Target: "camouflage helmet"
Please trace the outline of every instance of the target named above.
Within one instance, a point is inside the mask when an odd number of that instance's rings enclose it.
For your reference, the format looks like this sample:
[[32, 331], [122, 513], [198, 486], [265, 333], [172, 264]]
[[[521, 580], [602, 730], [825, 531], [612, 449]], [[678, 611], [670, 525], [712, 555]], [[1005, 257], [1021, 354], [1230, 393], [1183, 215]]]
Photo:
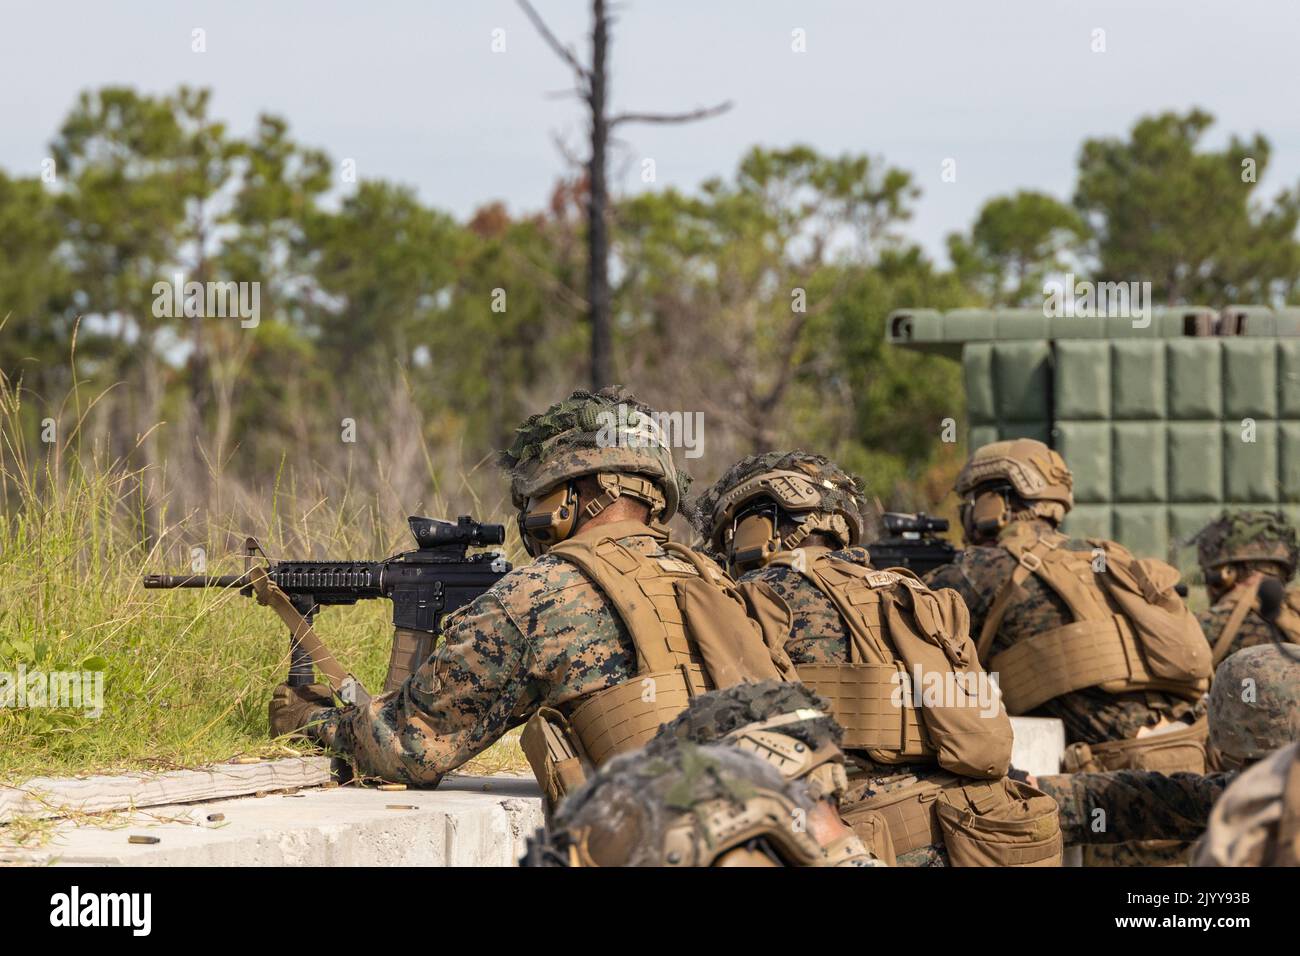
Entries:
[[523, 862], [527, 865], [582, 866], [657, 866], [688, 867], [750, 865], [822, 866], [829, 862], [819, 843], [796, 822], [812, 812], [816, 803], [803, 784], [786, 782], [775, 768], [752, 753], [729, 746], [696, 744], [669, 737], [653, 753], [638, 751], [616, 757], [560, 805], [549, 828], [535, 833]]
[[804, 779], [815, 797], [837, 800], [848, 787], [841, 744], [844, 730], [831, 714], [830, 703], [802, 683], [772, 680], [740, 684], [694, 696], [685, 710], [663, 726], [644, 749], [651, 756], [682, 741], [700, 745], [728, 743], [761, 756], [778, 769], [787, 780]]
[[1272, 751], [1300, 739], [1300, 661], [1290, 656], [1275, 644], [1262, 644], [1245, 648], [1230, 655], [1219, 666], [1214, 677], [1208, 700], [1209, 722], [1209, 742], [1213, 752], [1228, 758], [1230, 764], [1243, 765], [1257, 760]]
[[531, 416], [517, 427], [511, 447], [499, 453], [497, 463], [510, 474], [513, 505], [522, 509], [530, 498], [574, 478], [603, 473], [626, 473], [648, 477], [664, 500], [660, 507], [657, 500], [651, 503], [657, 518], [665, 522], [676, 513], [690, 484], [690, 476], [675, 467], [668, 441], [656, 421], [654, 411], [617, 385], [594, 392], [578, 390], [540, 414]]
[[1274, 562], [1284, 567], [1287, 581], [1295, 574], [1300, 551], [1296, 531], [1279, 510], [1237, 511], [1225, 511], [1195, 536], [1198, 562], [1203, 571], [1238, 562]]
[[691, 521], [711, 549], [720, 554], [728, 554], [736, 516], [753, 502], [764, 499], [775, 502], [799, 524], [799, 530], [780, 539], [783, 548], [792, 549], [810, 533], [821, 532], [836, 538], [842, 547], [855, 546], [868, 538], [873, 518], [873, 511], [864, 494], [865, 484], [825, 457], [796, 450], [790, 452], [748, 456], [737, 462], [697, 500], [690, 514]]
[[1006, 482], [1029, 507], [1029, 514], [1059, 522], [1073, 506], [1073, 476], [1061, 455], [1037, 439], [1019, 438], [991, 443], [978, 448], [967, 461], [957, 478], [955, 489], [959, 496], [967, 497], [979, 486], [992, 482]]

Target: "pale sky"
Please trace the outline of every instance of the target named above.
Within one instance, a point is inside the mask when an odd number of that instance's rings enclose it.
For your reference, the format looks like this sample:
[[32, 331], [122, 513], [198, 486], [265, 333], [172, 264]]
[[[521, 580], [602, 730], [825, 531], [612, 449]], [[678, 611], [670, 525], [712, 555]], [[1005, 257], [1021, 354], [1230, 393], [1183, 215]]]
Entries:
[[[1210, 141], [1262, 131], [1274, 144], [1274, 164], [1262, 181], [1266, 194], [1300, 182], [1296, 49], [1300, 34], [1300, 5], [1292, 0], [1089, 2], [1085, 0], [840, 0], [626, 0], [614, 32], [613, 110], [680, 110], [732, 99], [730, 114], [688, 127], [626, 127], [620, 186], [639, 190], [639, 159], [654, 158], [659, 185], [692, 189], [706, 177], [729, 173], [749, 145], [806, 142], [827, 153], [865, 152], [912, 171], [923, 191], [907, 234], [939, 256], [948, 231], [968, 228], [983, 200], [1021, 188], [1036, 188], [1068, 200], [1079, 144], [1088, 136], [1124, 134], [1140, 114], [1200, 105], [1218, 117]], [[563, 165], [552, 138], [562, 134], [579, 149], [583, 127], [579, 103], [546, 95], [569, 87], [570, 76], [510, 0], [375, 0], [369, 3], [332, 0], [146, 0], [112, 3], [95, 0], [0, 1], [0, 167], [12, 175], [37, 175], [51, 137], [79, 90], [113, 83], [161, 93], [183, 82], [214, 89], [214, 113], [243, 135], [263, 110], [286, 116], [297, 139], [356, 162], [358, 173], [414, 185], [424, 201], [462, 216], [497, 198], [518, 214], [541, 207]], [[585, 54], [588, 2], [536, 0], [555, 32]], [[957, 159], [957, 182], [940, 180], [942, 162]], [[191, 51], [193, 29], [206, 30], [206, 53]], [[806, 53], [790, 49], [795, 29], [806, 30]], [[505, 30], [506, 52], [492, 53], [492, 33]], [[1091, 52], [1097, 28], [1105, 31], [1105, 53]]]

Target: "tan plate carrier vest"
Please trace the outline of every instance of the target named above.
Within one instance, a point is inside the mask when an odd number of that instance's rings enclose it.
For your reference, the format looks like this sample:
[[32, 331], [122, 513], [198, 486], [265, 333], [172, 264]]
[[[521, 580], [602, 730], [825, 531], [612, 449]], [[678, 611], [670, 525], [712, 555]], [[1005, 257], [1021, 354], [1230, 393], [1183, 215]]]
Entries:
[[[1010, 762], [1012, 735], [1009, 719], [1000, 705], [990, 717], [979, 704], [979, 685], [955, 680], [946, 683], [957, 696], [934, 703], [924, 696], [919, 710], [912, 691], [915, 673], [967, 675], [970, 681], [984, 681], [969, 634], [969, 615], [958, 595], [948, 589], [933, 591], [904, 569], [878, 570], [833, 557], [830, 549], [812, 547], [775, 555], [771, 563], [793, 568], [831, 600], [850, 633], [848, 664], [798, 664], [799, 679], [831, 702], [833, 712], [845, 729], [844, 748], [863, 751], [877, 764], [936, 763], [950, 771], [899, 790], [868, 795], [864, 786], [850, 793], [840, 806], [844, 818], [867, 842], [882, 817], [897, 855], [935, 844], [947, 845], [952, 865], [1051, 866], [1060, 864], [1061, 840], [1056, 805], [1048, 796], [1004, 777]], [[983, 692], [997, 692], [986, 684]]]
[[[520, 742], [551, 808], [613, 756], [637, 749], [654, 737], [661, 725], [684, 711], [691, 698], [710, 689], [742, 682], [781, 678], [755, 622], [750, 620], [730, 578], [700, 554], [668, 540], [666, 532], [634, 522], [614, 522], [577, 535], [553, 546], [546, 552], [575, 564], [609, 600], [630, 634], [638, 656], [636, 677], [586, 696], [558, 710], [543, 707], [527, 722]], [[667, 556], [652, 557], [620, 544], [618, 538], [645, 534], [657, 538]]]
[[[1074, 551], [1062, 547], [1070, 538], [1053, 530], [1043, 534], [1028, 525], [1019, 525], [1004, 535], [999, 542], [1017, 561], [1016, 568], [994, 600], [979, 637], [978, 652], [987, 669], [997, 673], [1008, 713], [1022, 715], [1063, 694], [1095, 686], [1110, 693], [1155, 690], [1197, 701], [1207, 688], [1210, 669], [1208, 645], [1195, 619], [1172, 589], [1179, 576], [1174, 568], [1153, 559], [1138, 560], [1117, 543], [1089, 538], [1095, 552]], [[1075, 621], [1030, 637], [988, 658], [989, 650], [1017, 589], [1033, 574], [1064, 601]], [[1106, 571], [1093, 571], [1096, 549], [1103, 554]], [[1165, 627], [1165, 634], [1152, 634], [1146, 624]]]
[[[1206, 691], [1212, 671], [1208, 645], [1196, 620], [1173, 589], [1179, 578], [1177, 570], [1156, 559], [1138, 559], [1116, 542], [1087, 538], [1093, 552], [1065, 549], [1068, 536], [1054, 531], [1042, 532], [1027, 524], [1012, 527], [998, 542], [1018, 561], [1013, 573], [994, 600], [980, 635], [977, 651], [989, 670], [997, 673], [1008, 713], [1024, 714], [1061, 695], [1094, 686], [1110, 693], [1161, 690], [1194, 702]], [[1138, 738], [1095, 744], [1072, 743], [1062, 761], [1065, 772], [1143, 769], [1164, 772], [1204, 772], [1207, 725], [1203, 717], [1192, 725]], [[988, 658], [990, 648], [1017, 589], [1033, 574], [1066, 603], [1074, 622], [1032, 636]], [[1094, 570], [1096, 557], [1101, 556], [1104, 570]]]

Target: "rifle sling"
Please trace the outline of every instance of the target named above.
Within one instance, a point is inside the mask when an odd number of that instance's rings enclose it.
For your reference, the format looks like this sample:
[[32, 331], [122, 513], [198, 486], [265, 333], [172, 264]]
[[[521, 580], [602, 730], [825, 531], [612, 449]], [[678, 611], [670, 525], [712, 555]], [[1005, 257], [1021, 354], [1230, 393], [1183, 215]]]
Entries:
[[254, 567], [249, 573], [249, 581], [259, 603], [274, 610], [289, 628], [292, 640], [304, 648], [335, 694], [348, 703], [364, 704], [370, 696], [358, 680], [341, 667], [328, 648], [315, 632], [311, 623], [300, 613], [286, 594], [268, 576], [263, 567]]
[[1255, 604], [1262, 579], [1257, 577], [1243, 588], [1220, 635], [1212, 648], [1212, 661], [1215, 668], [1225, 658], [1233, 640], [1239, 632], [1247, 615]]

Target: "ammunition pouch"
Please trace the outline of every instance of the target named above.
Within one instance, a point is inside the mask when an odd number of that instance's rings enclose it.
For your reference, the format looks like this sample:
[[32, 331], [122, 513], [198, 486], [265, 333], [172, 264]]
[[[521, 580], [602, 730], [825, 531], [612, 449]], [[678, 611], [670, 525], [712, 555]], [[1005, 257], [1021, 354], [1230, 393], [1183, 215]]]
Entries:
[[1063, 844], [1057, 804], [1051, 797], [1020, 781], [1005, 778], [1001, 781], [944, 788], [934, 802], [950, 866], [1049, 867], [1062, 865]]
[[579, 788], [588, 778], [591, 769], [568, 722], [559, 711], [549, 708], [540, 708], [526, 723], [520, 739], [521, 746], [543, 793], [545, 811], [548, 820], [565, 796]]
[[1061, 864], [1062, 842], [1057, 805], [1050, 797], [1027, 785], [1007, 778], [994, 781], [966, 782], [952, 775], [941, 775], [895, 790], [864, 798], [862, 790], [845, 798], [840, 813], [869, 846], [877, 820], [883, 820], [889, 832], [896, 857], [936, 844], [946, 847], [951, 866], [1057, 866]]
[[1127, 769], [1153, 771], [1166, 774], [1181, 772], [1204, 774], [1207, 769], [1206, 743], [1208, 735], [1208, 720], [1203, 716], [1191, 724], [1183, 727], [1128, 739], [1097, 744], [1075, 743], [1067, 747], [1062, 759], [1062, 773], [1102, 772]]

